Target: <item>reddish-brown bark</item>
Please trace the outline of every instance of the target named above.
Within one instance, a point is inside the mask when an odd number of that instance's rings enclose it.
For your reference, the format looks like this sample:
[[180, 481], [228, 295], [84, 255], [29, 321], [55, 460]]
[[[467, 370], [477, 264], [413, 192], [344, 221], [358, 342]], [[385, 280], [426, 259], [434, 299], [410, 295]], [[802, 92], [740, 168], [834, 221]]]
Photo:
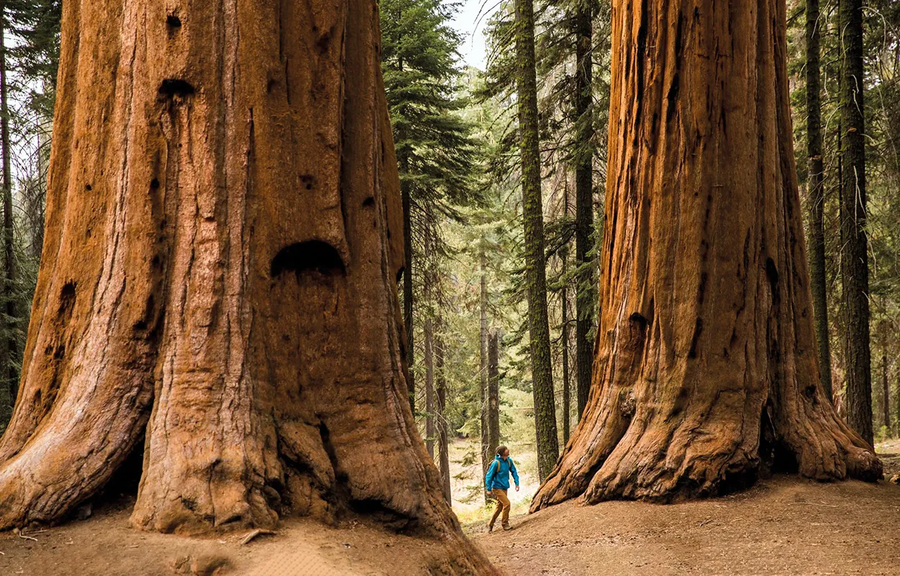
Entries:
[[56, 521], [99, 489], [128, 454], [144, 440], [143, 474], [132, 520], [136, 527], [167, 532], [270, 525], [289, 513], [330, 521], [346, 509], [372, 514], [396, 528], [441, 536], [453, 572], [490, 571], [487, 561], [464, 540], [417, 431], [407, 398], [399, 303], [395, 282], [403, 263], [402, 213], [396, 164], [380, 72], [377, 5], [372, 1], [240, 2], [127, 3], [92, 0], [64, 4], [62, 56], [47, 211], [47, 232], [16, 411], [0, 447], [0, 527]]
[[636, 1], [616, 0], [613, 5], [613, 48], [608, 180], [600, 298], [601, 318], [591, 395], [586, 411], [564, 453], [533, 501], [532, 510], [578, 496], [590, 503], [617, 497], [669, 501], [676, 498], [714, 495], [745, 486], [767, 468], [782, 467], [819, 480], [881, 478], [881, 465], [866, 442], [837, 416], [820, 383], [792, 140], [785, 56], [785, 0], [744, 0], [724, 4], [697, 0]]

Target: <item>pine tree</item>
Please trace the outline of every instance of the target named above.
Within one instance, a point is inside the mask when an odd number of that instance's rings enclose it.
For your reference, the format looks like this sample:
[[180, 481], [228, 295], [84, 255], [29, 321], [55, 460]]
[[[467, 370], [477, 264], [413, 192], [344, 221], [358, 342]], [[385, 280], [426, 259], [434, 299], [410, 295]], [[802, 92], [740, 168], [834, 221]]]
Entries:
[[415, 408], [414, 366], [415, 362], [414, 331], [416, 284], [422, 281], [417, 270], [421, 255], [416, 252], [422, 244], [426, 228], [434, 227], [434, 220], [425, 213], [426, 204], [433, 213], [454, 213], [450, 202], [467, 203], [475, 196], [469, 182], [473, 168], [473, 143], [469, 136], [470, 128], [457, 113], [464, 102], [457, 97], [455, 83], [460, 75], [456, 65], [456, 49], [461, 37], [448, 25], [452, 10], [437, 0], [385, 0], [381, 4], [382, 48], [382, 66], [400, 173], [404, 225], [405, 265], [403, 271], [403, 299], [406, 340], [405, 353], [410, 371], [410, 403]]

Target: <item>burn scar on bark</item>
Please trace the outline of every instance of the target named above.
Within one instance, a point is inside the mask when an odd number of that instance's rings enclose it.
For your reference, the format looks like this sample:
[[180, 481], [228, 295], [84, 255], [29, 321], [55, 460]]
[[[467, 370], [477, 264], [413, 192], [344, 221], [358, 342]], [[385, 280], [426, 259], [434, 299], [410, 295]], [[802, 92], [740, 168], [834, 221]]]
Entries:
[[309, 271], [316, 271], [324, 275], [343, 275], [345, 271], [345, 265], [338, 251], [328, 243], [317, 240], [312, 240], [304, 242], [295, 243], [281, 249], [271, 261], [270, 275], [274, 280], [284, 272], [294, 272], [299, 276]]
[[194, 86], [185, 80], [176, 78], [163, 79], [158, 91], [160, 97], [168, 99], [181, 98], [186, 98], [189, 96], [194, 95], [196, 91]]

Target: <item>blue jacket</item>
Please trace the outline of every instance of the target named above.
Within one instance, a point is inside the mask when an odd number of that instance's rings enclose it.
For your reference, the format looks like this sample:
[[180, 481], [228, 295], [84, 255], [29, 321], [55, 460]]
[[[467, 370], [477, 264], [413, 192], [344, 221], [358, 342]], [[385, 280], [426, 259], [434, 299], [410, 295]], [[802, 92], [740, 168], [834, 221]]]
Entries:
[[498, 455], [491, 464], [485, 478], [485, 487], [488, 492], [494, 489], [499, 489], [508, 490], [510, 486], [509, 481], [509, 474], [512, 473], [516, 486], [519, 486], [519, 479], [515, 465], [511, 457], [508, 457], [504, 460]]

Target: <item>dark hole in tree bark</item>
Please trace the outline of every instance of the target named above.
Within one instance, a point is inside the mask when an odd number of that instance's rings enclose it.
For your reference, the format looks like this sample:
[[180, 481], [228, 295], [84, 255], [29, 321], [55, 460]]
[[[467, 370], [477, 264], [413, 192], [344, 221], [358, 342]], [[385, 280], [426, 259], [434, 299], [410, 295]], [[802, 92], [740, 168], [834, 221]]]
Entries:
[[368, 197], [364, 200], [363, 205], [365, 207], [370, 207], [374, 206], [374, 197], [369, 196], [371, 197]]
[[700, 335], [701, 335], [703, 326], [703, 322], [701, 318], [697, 318], [695, 323], [695, 327], [692, 338], [691, 345], [688, 355], [689, 358], [697, 358], [697, 347]]
[[317, 240], [308, 241], [292, 244], [280, 250], [273, 259], [271, 265], [271, 275], [274, 279], [284, 272], [295, 272], [298, 276], [310, 271], [316, 271], [325, 275], [332, 275], [343, 274], [345, 270], [344, 264], [337, 250], [328, 243]]
[[335, 483], [332, 496], [336, 504], [345, 506], [350, 500], [349, 480], [346, 473], [340, 468], [335, 449], [330, 437], [330, 431], [325, 423], [319, 423], [318, 427], [323, 448], [328, 456], [330, 462], [335, 476]]
[[65, 356], [65, 346], [64, 344], [60, 344], [56, 349], [53, 356], [55, 360], [60, 360], [64, 358]]
[[767, 258], [766, 263], [766, 270], [767, 276], [774, 291], [775, 287], [778, 282], [779, 278], [779, 274], [776, 266], [772, 258]]
[[93, 500], [93, 506], [95, 510], [107, 507], [111, 509], [120, 509], [124, 503], [132, 503], [137, 495], [143, 469], [144, 443], [144, 438], [140, 438], [133, 447], [106, 484]]
[[814, 402], [817, 397], [816, 392], [816, 388], [814, 385], [810, 385], [804, 388], [804, 395], [810, 400]]
[[159, 90], [159, 94], [166, 98], [171, 98], [177, 96], [183, 98], [195, 94], [195, 87], [183, 79], [171, 79], [164, 79], [161, 84]]
[[390, 530], [397, 532], [409, 532], [415, 529], [416, 525], [414, 519], [402, 515], [384, 506], [380, 501], [373, 499], [364, 499], [362, 500], [351, 500], [350, 507], [352, 511], [376, 520]]
[[326, 32], [317, 39], [316, 44], [317, 48], [321, 54], [325, 54], [328, 50], [330, 46], [331, 42], [331, 36], [330, 32]]
[[797, 472], [798, 466], [795, 454], [786, 446], [776, 432], [773, 424], [769, 416], [769, 405], [762, 410], [759, 447], [758, 452], [760, 460], [760, 476], [768, 477], [775, 473], [793, 474]]
[[160, 185], [160, 183], [158, 179], [157, 178], [153, 178], [150, 183], [150, 186], [151, 190], [155, 190], [159, 189]]
[[92, 186], [90, 184], [86, 184], [85, 186], [85, 190], [88, 191], [92, 191]]
[[166, 20], [166, 24], [170, 31], [174, 31], [180, 28], [182, 25], [181, 19], [177, 15], [173, 14], [168, 14]]
[[631, 313], [630, 319], [633, 323], [637, 324], [641, 329], [645, 328], [648, 324], [648, 319], [638, 312]]
[[63, 316], [70, 312], [74, 306], [76, 298], [76, 290], [77, 282], [67, 282], [61, 289], [60, 297], [59, 316]]

